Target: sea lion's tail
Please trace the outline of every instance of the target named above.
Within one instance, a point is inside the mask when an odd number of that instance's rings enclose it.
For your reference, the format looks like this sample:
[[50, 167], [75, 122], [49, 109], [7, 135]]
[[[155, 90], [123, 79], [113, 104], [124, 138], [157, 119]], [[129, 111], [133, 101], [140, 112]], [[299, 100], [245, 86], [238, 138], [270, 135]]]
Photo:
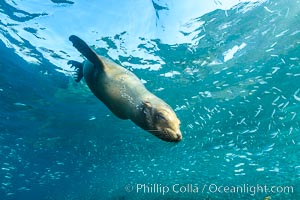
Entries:
[[69, 39], [73, 44], [74, 47], [81, 53], [91, 62], [94, 64], [98, 63], [99, 61], [99, 59], [96, 53], [80, 38], [74, 35], [71, 35], [69, 38]]

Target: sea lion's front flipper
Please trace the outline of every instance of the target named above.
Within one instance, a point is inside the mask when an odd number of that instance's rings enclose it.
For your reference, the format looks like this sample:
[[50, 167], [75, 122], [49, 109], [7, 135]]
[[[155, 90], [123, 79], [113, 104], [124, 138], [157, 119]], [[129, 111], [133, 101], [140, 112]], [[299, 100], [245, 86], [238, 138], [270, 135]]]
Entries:
[[72, 60], [69, 60], [67, 64], [72, 66], [70, 67], [74, 67], [76, 71], [75, 73], [75, 77], [74, 77], [76, 82], [80, 82], [80, 81], [83, 77], [83, 64], [79, 62]]
[[101, 60], [97, 55], [83, 40], [78, 37], [74, 35], [71, 35], [69, 38], [70, 41], [72, 42], [74, 47], [81, 53], [92, 63], [100, 70], [102, 71], [104, 66], [102, 61]]

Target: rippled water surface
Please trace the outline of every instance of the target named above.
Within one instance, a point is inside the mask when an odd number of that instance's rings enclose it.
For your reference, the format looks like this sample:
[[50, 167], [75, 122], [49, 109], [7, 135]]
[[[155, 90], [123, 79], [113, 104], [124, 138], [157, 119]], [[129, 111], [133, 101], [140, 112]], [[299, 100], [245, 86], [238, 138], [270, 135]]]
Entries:
[[[300, 0], [244, 0], [174, 1], [156, 0], [150, 1], [84, 0], [0, 0], [0, 165], [0, 199], [35, 199], [39, 200], [72, 199], [211, 199], [300, 199], [300, 39]], [[78, 84], [72, 78], [73, 71], [67, 64], [69, 59], [84, 60], [68, 40], [71, 33], [80, 36], [101, 55], [109, 58], [135, 73], [153, 93], [162, 98], [172, 106], [182, 122], [183, 140], [177, 144], [164, 142], [135, 126], [132, 122], [118, 119], [91, 93], [84, 81]], [[233, 190], [239, 186], [241, 190]]]

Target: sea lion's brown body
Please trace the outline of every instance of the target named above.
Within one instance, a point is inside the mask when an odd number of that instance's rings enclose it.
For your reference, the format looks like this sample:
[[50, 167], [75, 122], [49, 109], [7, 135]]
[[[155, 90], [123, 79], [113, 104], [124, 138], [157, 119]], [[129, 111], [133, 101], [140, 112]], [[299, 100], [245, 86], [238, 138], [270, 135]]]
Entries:
[[80, 81], [83, 76], [87, 84], [95, 96], [99, 99], [118, 117], [122, 119], [130, 119], [137, 125], [158, 137], [166, 141], [180, 141], [182, 137], [179, 126], [181, 125], [175, 113], [169, 105], [146, 89], [142, 82], [131, 72], [117, 64], [105, 58], [99, 56], [92, 50], [88, 46], [85, 42], [76, 36], [71, 36], [70, 40], [73, 44], [88, 60], [81, 63], [74, 61], [70, 61], [69, 64], [72, 64], [78, 71], [78, 76], [76, 81]]

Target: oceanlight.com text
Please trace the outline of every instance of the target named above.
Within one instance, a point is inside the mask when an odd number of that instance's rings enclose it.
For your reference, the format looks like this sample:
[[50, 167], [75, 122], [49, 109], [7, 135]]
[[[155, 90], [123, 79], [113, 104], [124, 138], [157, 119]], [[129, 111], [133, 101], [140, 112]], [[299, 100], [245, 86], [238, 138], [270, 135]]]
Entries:
[[182, 194], [186, 193], [193, 194], [217, 193], [224, 194], [248, 194], [253, 196], [257, 194], [267, 194], [294, 193], [294, 186], [278, 186], [262, 185], [258, 184], [254, 185], [245, 184], [237, 185], [233, 186], [233, 185], [230, 186], [214, 184], [174, 184], [170, 185], [158, 184], [157, 183], [153, 184], [146, 184], [138, 183], [136, 184], [128, 184], [124, 187], [126, 192], [133, 192], [143, 194], [154, 194], [165, 195], [170, 193], [177, 194]]

